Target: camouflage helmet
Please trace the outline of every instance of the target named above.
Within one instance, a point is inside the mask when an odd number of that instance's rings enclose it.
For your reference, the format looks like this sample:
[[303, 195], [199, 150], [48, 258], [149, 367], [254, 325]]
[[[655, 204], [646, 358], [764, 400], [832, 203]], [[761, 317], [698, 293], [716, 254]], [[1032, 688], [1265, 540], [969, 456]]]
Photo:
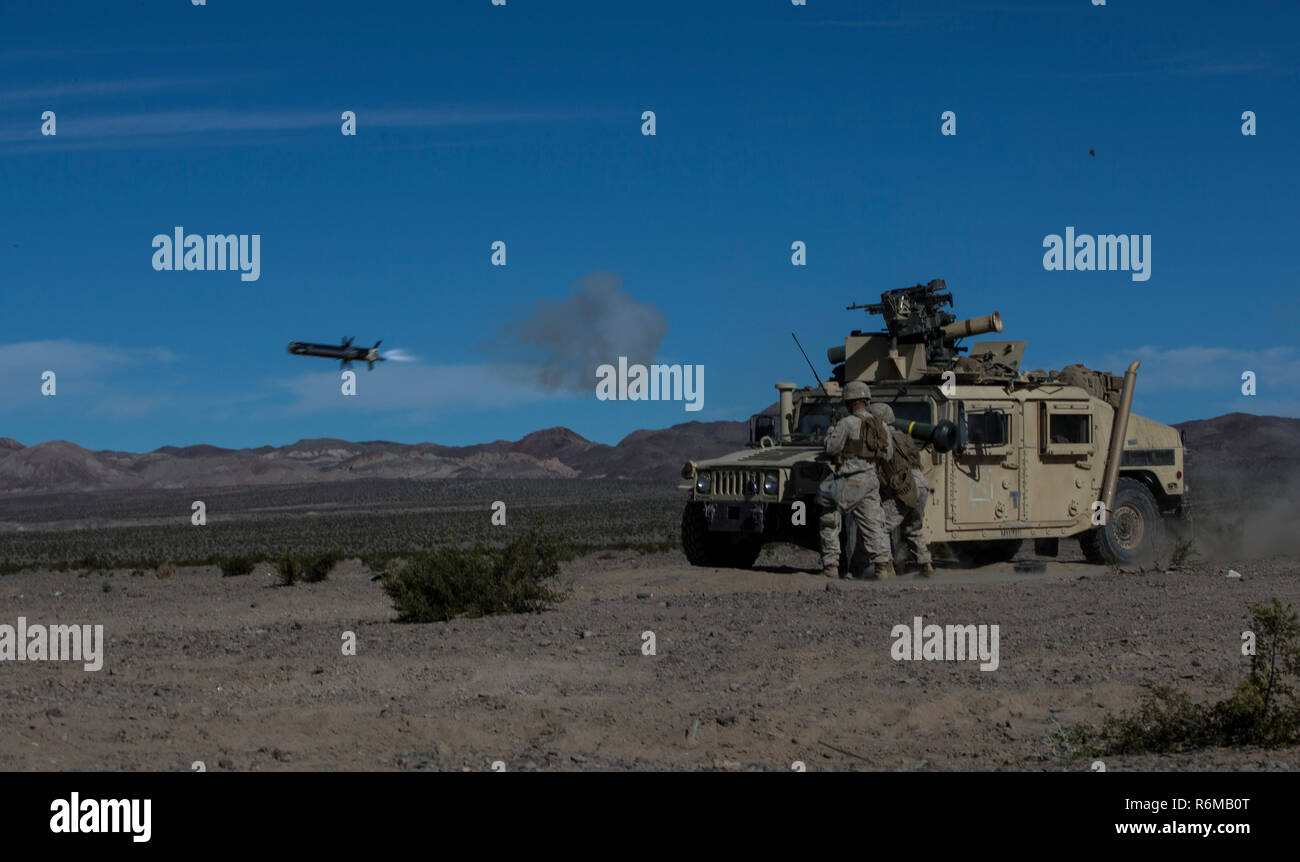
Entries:
[[849, 382], [844, 386], [842, 400], [846, 403], [859, 401], [870, 402], [870, 395], [868, 385], [861, 381], [854, 380]]
[[895, 417], [894, 412], [890, 406], [882, 402], [871, 403], [868, 409], [874, 415], [887, 425], [893, 422]]

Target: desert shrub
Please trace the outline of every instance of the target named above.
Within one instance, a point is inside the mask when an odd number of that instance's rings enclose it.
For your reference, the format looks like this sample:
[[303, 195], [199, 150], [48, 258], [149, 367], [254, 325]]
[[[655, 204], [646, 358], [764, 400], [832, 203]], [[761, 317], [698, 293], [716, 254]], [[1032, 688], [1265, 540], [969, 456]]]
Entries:
[[566, 589], [554, 583], [563, 551], [561, 544], [543, 530], [539, 524], [495, 550], [479, 544], [469, 548], [444, 547], [415, 554], [402, 566], [381, 578], [384, 590], [392, 600], [402, 622], [423, 622], [446, 621], [461, 615], [474, 617], [503, 613], [522, 613], [539, 611], [567, 596]]
[[301, 579], [306, 582], [313, 583], [324, 581], [337, 564], [343, 560], [343, 553], [339, 550], [333, 549], [314, 555], [305, 555], [302, 559]]
[[1271, 602], [1251, 605], [1252, 629], [1256, 636], [1256, 652], [1251, 658], [1251, 669], [1233, 697], [1216, 705], [1214, 721], [1218, 735], [1237, 744], [1272, 746], [1290, 745], [1300, 742], [1300, 706], [1295, 685], [1300, 679], [1300, 616], [1275, 598]]
[[166, 579], [172, 577], [175, 572], [175, 567], [169, 562], [163, 562], [157, 566], [155, 571], [157, 579]]
[[338, 550], [332, 550], [316, 554], [285, 554], [275, 561], [282, 586], [290, 586], [297, 582], [316, 583], [325, 580], [330, 572], [343, 558], [342, 552]]
[[1162, 565], [1157, 564], [1156, 569], [1178, 570], [1196, 566], [1205, 563], [1204, 557], [1198, 552], [1192, 539], [1184, 537], [1174, 537], [1169, 543], [1167, 550], [1168, 561]]
[[236, 556], [219, 559], [218, 564], [223, 577], [245, 576], [251, 573], [257, 561], [253, 558], [248, 556]]
[[73, 565], [74, 568], [87, 570], [89, 572], [93, 572], [106, 571], [114, 567], [114, 560], [100, 553], [92, 553], [84, 556]]
[[287, 553], [276, 560], [276, 566], [280, 579], [280, 586], [291, 586], [300, 579], [301, 567], [300, 558]]
[[1249, 605], [1256, 642], [1249, 672], [1230, 698], [1214, 703], [1194, 703], [1188, 695], [1164, 686], [1154, 688], [1151, 695], [1133, 712], [1106, 716], [1099, 731], [1086, 724], [1074, 725], [1069, 732], [1083, 754], [1175, 753], [1208, 747], [1249, 745], [1267, 747], [1279, 747], [1300, 743], [1300, 704], [1294, 684], [1300, 677], [1300, 616], [1275, 598], [1271, 602]]
[[1096, 747], [1093, 738], [1096, 732], [1088, 725], [1078, 724], [1067, 727], [1061, 725], [1055, 716], [1050, 716], [1045, 734], [1039, 739], [1039, 746], [1035, 752], [1037, 759], [1045, 761], [1054, 761], [1060, 764], [1064, 764], [1075, 758], [1088, 754]]
[[[672, 483], [636, 481], [597, 483], [584, 479], [545, 479], [523, 480], [468, 479], [451, 483], [441, 480], [361, 480], [333, 485], [256, 486], [229, 492], [222, 510], [247, 516], [195, 530], [187, 518], [174, 518], [174, 492], [137, 489], [93, 495], [70, 495], [53, 499], [33, 514], [31, 500], [0, 500], [0, 521], [43, 523], [73, 519], [123, 518], [137, 522], [113, 527], [6, 532], [0, 553], [12, 563], [35, 569], [73, 568], [76, 562], [97, 554], [113, 556], [112, 568], [153, 570], [164, 561], [186, 568], [216, 563], [233, 551], [269, 562], [284, 554], [313, 554], [339, 545], [351, 557], [387, 553], [398, 557], [452, 543], [496, 543], [503, 532], [481, 514], [495, 500], [516, 499], [512, 519], [534, 507], [546, 512], [550, 531], [592, 550], [625, 549], [647, 552], [678, 549], [682, 501]], [[338, 510], [325, 509], [316, 518], [295, 517], [293, 510], [326, 502], [343, 504]]]
[[377, 553], [362, 554], [359, 559], [363, 566], [374, 574], [382, 574], [387, 572], [392, 566], [394, 561], [398, 555], [393, 552], [375, 552]]

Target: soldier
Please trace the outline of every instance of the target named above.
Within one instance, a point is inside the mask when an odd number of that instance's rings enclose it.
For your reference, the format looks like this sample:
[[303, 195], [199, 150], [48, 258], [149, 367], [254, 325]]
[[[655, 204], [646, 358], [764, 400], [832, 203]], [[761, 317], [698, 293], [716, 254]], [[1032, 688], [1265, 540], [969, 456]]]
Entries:
[[891, 459], [877, 463], [883, 511], [886, 519], [885, 529], [888, 534], [900, 527], [900, 542], [911, 549], [919, 565], [919, 575], [925, 577], [933, 573], [932, 559], [924, 536], [923, 517], [930, 490], [921, 469], [920, 453], [912, 438], [899, 429], [893, 428], [894, 414], [890, 405], [874, 402], [868, 410], [889, 428], [893, 437], [894, 446]]
[[893, 440], [887, 428], [867, 411], [870, 397], [867, 385], [859, 381], [852, 381], [844, 386], [843, 399], [851, 412], [828, 432], [825, 442], [825, 450], [835, 466], [834, 472], [819, 487], [817, 501], [821, 509], [820, 524], [823, 576], [839, 577], [841, 512], [852, 513], [862, 545], [875, 565], [877, 579], [891, 578], [894, 574], [889, 542], [880, 501], [879, 477], [873, 461], [881, 458], [888, 459], [893, 455]]

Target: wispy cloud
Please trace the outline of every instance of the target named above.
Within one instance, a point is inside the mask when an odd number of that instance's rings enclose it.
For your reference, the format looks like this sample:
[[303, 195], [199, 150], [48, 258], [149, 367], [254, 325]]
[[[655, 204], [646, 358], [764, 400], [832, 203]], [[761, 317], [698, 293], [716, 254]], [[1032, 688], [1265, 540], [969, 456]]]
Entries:
[[527, 368], [505, 369], [497, 366], [477, 365], [428, 366], [417, 364], [376, 368], [374, 372], [360, 371], [357, 376], [357, 395], [342, 395], [340, 374], [337, 370], [303, 375], [274, 381], [273, 386], [290, 399], [283, 408], [265, 406], [269, 411], [298, 414], [350, 410], [422, 414], [452, 410], [500, 410], [510, 406], [552, 399], [556, 396], [530, 384], [531, 376]]
[[808, 22], [813, 26], [819, 26], [843, 29], [889, 29], [912, 26], [922, 23], [921, 19], [861, 19], [857, 20], [819, 20]]
[[[170, 43], [161, 41], [143, 42], [132, 44], [113, 41], [94, 45], [68, 45], [34, 46], [0, 51], [0, 64], [11, 64], [36, 63], [47, 64], [51, 61], [65, 61], [88, 57], [115, 55], [125, 58], [137, 58], [143, 55], [168, 54], [192, 54], [193, 46], [188, 40], [177, 40]], [[207, 51], [220, 52], [241, 47], [238, 43], [206, 43]]]
[[115, 388], [115, 375], [134, 366], [173, 363], [177, 357], [168, 349], [159, 347], [131, 348], [61, 339], [0, 344], [0, 412], [30, 409], [32, 405], [46, 398], [41, 392], [44, 372], [51, 371], [55, 374], [56, 393], [57, 405], [69, 403], [65, 397], [74, 397], [86, 412], [96, 415], [114, 416], [139, 415], [159, 402], [151, 396], [147, 405], [143, 398], [128, 395]]
[[355, 111], [359, 129], [452, 128], [484, 127], [563, 122], [602, 116], [597, 113], [560, 109], [493, 107], [364, 108], [353, 104], [327, 108], [270, 110], [197, 109], [97, 115], [59, 114], [57, 137], [41, 137], [38, 122], [13, 123], [0, 127], [0, 145], [20, 145], [27, 151], [185, 145], [214, 143], [220, 135], [224, 144], [240, 133], [297, 132], [340, 127], [342, 110]]
[[1094, 367], [1121, 373], [1133, 359], [1140, 359], [1138, 390], [1149, 392], [1184, 390], [1214, 391], [1238, 394], [1243, 383], [1242, 376], [1245, 371], [1253, 371], [1256, 377], [1257, 390], [1260, 395], [1300, 397], [1300, 351], [1290, 346], [1255, 349], [1203, 346], [1192, 346], [1168, 349], [1154, 346], [1146, 346], [1130, 350], [1111, 352], [1097, 359]]
[[1097, 78], [1159, 77], [1177, 79], [1205, 79], [1231, 77], [1278, 71], [1283, 68], [1274, 56], [1266, 52], [1256, 52], [1250, 57], [1227, 57], [1216, 51], [1206, 50], [1137, 60], [1113, 70], [1088, 72], [1086, 77]]
[[160, 407], [165, 403], [165, 399], [148, 396], [110, 396], [104, 398], [88, 411], [88, 415], [114, 420], [133, 419], [147, 414]]
[[[0, 91], [0, 104], [17, 104], [27, 102], [43, 102], [47, 103], [84, 96], [103, 96], [124, 95], [220, 85], [235, 79], [231, 76], [213, 77], [188, 76], [150, 77], [115, 80], [96, 80], [76, 81]], [[57, 105], [47, 104], [52, 108]]]
[[150, 362], [173, 362], [178, 357], [165, 347], [130, 348], [64, 339], [46, 340], [0, 344], [0, 381], [6, 379], [11, 372], [26, 368], [60, 368], [77, 373], [108, 369], [112, 367]]

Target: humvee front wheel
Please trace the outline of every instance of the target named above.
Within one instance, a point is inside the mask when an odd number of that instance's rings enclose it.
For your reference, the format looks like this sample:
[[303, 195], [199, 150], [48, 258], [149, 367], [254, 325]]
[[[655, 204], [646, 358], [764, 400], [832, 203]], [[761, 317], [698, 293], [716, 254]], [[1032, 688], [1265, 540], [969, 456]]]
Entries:
[[683, 512], [681, 533], [683, 550], [689, 562], [694, 566], [729, 568], [752, 568], [762, 548], [761, 538], [743, 533], [717, 532], [709, 530], [702, 503], [688, 501]]
[[1163, 536], [1163, 525], [1155, 499], [1149, 489], [1138, 480], [1125, 477], [1119, 479], [1111, 511], [1104, 526], [1092, 530], [1079, 536], [1080, 545], [1087, 561], [1097, 563], [1108, 563], [1120, 566], [1140, 566], [1148, 564], [1154, 559], [1156, 548]]

